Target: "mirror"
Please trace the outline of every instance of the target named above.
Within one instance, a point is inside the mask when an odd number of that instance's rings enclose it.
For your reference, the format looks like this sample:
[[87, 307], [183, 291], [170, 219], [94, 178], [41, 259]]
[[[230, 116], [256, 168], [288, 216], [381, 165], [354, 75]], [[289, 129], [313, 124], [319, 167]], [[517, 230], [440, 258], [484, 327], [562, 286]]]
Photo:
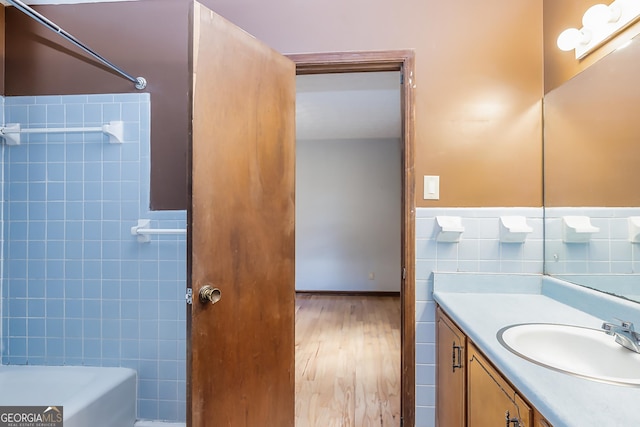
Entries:
[[[636, 227], [633, 218], [640, 216], [640, 37], [636, 37], [630, 45], [606, 56], [546, 95], [544, 99], [544, 195], [545, 217], [545, 273], [598, 290], [640, 302], [640, 242], [640, 226]], [[572, 230], [564, 228], [565, 216], [587, 216], [593, 228], [581, 227], [574, 229], [586, 243], [569, 243], [565, 241]]]

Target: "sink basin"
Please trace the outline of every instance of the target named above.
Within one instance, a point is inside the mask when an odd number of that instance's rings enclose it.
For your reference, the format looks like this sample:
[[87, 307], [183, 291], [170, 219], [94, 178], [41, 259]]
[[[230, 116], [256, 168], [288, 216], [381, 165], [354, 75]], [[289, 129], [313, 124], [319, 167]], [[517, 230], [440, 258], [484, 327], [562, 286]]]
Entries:
[[614, 336], [608, 335], [602, 330], [567, 325], [553, 324], [518, 324], [502, 328], [497, 335], [498, 341], [511, 352], [529, 361], [548, 368], [593, 380], [623, 385], [640, 386], [640, 354], [633, 352], [616, 343]]

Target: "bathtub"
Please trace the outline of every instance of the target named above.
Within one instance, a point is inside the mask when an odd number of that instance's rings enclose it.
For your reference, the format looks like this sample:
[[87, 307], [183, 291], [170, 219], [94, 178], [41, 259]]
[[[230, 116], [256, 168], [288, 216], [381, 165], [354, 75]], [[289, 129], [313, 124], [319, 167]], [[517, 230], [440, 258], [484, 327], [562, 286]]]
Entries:
[[63, 406], [63, 427], [133, 427], [136, 416], [136, 371], [125, 368], [81, 367], [65, 366], [35, 366], [1, 365], [0, 370], [0, 406]]

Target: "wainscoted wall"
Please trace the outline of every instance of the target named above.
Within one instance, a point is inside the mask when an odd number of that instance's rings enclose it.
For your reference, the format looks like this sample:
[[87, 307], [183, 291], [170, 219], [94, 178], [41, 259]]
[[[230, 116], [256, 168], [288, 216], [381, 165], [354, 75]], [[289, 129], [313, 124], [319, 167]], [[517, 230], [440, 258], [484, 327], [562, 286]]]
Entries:
[[152, 219], [151, 228], [185, 228], [185, 211], [150, 212], [149, 207], [149, 94], [117, 94], [116, 95], [9, 97], [5, 99], [6, 123], [18, 122], [24, 127], [80, 127], [99, 126], [112, 120], [124, 120], [124, 143], [111, 145], [102, 133], [58, 133], [22, 135], [23, 145], [4, 148], [4, 240], [2, 360], [5, 364], [57, 364], [130, 367], [138, 371], [138, 417], [145, 419], [185, 420], [185, 330], [186, 245], [184, 236], [152, 237], [150, 243], [139, 243], [129, 230], [141, 219]]
[[[64, 364], [132, 367], [139, 372], [138, 417], [146, 419], [185, 420], [185, 240], [183, 236], [152, 237], [151, 243], [138, 243], [129, 230], [141, 218], [152, 219], [152, 227], [177, 228], [185, 227], [185, 211], [149, 212], [149, 95], [116, 95], [21, 97], [5, 99], [7, 122], [19, 122], [26, 127], [97, 126], [112, 120], [125, 120], [125, 143], [112, 146], [102, 134], [67, 134], [25, 135], [23, 145], [4, 148], [4, 264], [2, 290], [2, 359], [5, 364]], [[434, 426], [435, 363], [434, 303], [431, 295], [433, 271], [503, 272], [542, 273], [542, 208], [418, 208], [416, 223], [417, 282], [416, 287], [417, 427]], [[534, 231], [524, 244], [499, 243], [499, 215], [525, 215]], [[459, 243], [436, 242], [435, 215], [460, 215], [465, 230]]]
[[[640, 273], [640, 244], [631, 242], [629, 238], [629, 231], [628, 218], [634, 216], [640, 216], [640, 208], [624, 207], [607, 208], [601, 207], [584, 207], [580, 208], [572, 207], [545, 208], [546, 222], [546, 238], [545, 263], [546, 273], [553, 274], [619, 274]], [[562, 225], [564, 215], [571, 216], [589, 216], [592, 225], [599, 228], [599, 232], [592, 234], [590, 242], [584, 243], [567, 243], [563, 242]]]
[[[543, 208], [418, 208], [416, 212], [416, 427], [433, 427], [435, 423], [435, 304], [432, 295], [434, 271], [447, 272], [494, 272], [517, 273], [543, 273]], [[527, 217], [527, 224], [534, 229], [524, 243], [500, 243], [499, 238], [499, 217], [505, 215], [519, 215]], [[436, 224], [436, 216], [460, 216], [465, 230], [458, 243], [448, 243], [436, 241], [439, 228]]]
[[[4, 318], [6, 314], [4, 284], [2, 279], [4, 270], [4, 217], [4, 202], [5, 198], [4, 183], [5, 179], [4, 175], [5, 163], [3, 160], [0, 165], [0, 234], [3, 244], [0, 245], [0, 332], [0, 364], [2, 364], [5, 344], [3, 337], [6, 336], [5, 331], [5, 326], [6, 322]], [[0, 123], [5, 123], [4, 107], [5, 103], [4, 97], [0, 97]], [[2, 159], [4, 159], [5, 145], [0, 142], [0, 155]], [[0, 13], [1, 17], [5, 11]]]

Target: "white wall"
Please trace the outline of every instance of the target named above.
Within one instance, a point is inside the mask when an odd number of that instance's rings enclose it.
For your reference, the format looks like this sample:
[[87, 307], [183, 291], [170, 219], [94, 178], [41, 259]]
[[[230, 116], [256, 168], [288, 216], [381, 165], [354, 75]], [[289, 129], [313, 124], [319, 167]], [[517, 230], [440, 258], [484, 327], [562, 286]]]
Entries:
[[380, 139], [376, 140], [306, 140], [297, 142], [296, 188], [296, 290], [351, 291], [400, 291], [401, 265], [401, 164], [400, 140], [396, 139]]

